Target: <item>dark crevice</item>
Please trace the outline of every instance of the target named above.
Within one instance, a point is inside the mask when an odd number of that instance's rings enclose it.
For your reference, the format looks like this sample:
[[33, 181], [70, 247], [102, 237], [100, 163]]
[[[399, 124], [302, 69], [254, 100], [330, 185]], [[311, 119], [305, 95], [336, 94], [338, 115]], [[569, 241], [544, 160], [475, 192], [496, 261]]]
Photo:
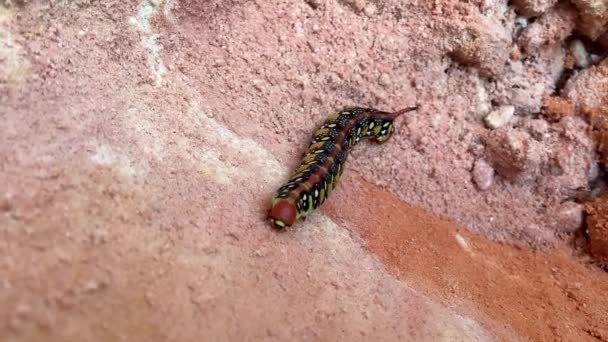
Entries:
[[[608, 56], [608, 51], [598, 43], [591, 40], [585, 36], [574, 32], [563, 44], [567, 51], [569, 57], [574, 58], [570, 49], [572, 43], [577, 40], [581, 41], [587, 52], [588, 57], [590, 58], [589, 67], [599, 63], [601, 61]], [[570, 78], [577, 72], [586, 69], [574, 64], [573, 66], [567, 67], [556, 82], [554, 91], [551, 95], [559, 95]], [[592, 60], [590, 56], [595, 55], [599, 57], [597, 60]]]
[[565, 69], [560, 76], [555, 85], [554, 91], [550, 94], [553, 96], [559, 96], [562, 90], [565, 86], [570, 78], [574, 75], [574, 70], [572, 69]]

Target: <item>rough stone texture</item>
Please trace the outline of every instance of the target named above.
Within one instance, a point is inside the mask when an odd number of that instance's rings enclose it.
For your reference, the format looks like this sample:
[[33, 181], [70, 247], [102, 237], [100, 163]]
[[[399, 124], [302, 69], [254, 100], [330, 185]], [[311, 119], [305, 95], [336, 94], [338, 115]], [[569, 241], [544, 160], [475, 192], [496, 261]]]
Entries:
[[522, 128], [526, 130], [530, 135], [534, 139], [538, 141], [551, 141], [551, 137], [552, 135], [550, 131], [551, 127], [547, 121], [543, 119], [534, 119], [532, 120], [525, 120], [522, 125]]
[[524, 28], [517, 40], [518, 44], [528, 53], [536, 51], [543, 46], [559, 44], [567, 38], [573, 31], [575, 27], [577, 14], [576, 10], [569, 6], [562, 5], [554, 7], [546, 12], [536, 21]]
[[504, 126], [510, 122], [514, 115], [515, 107], [513, 106], [502, 106], [489, 113], [484, 119], [485, 122], [488, 127], [494, 129]]
[[[524, 184], [534, 184], [535, 188], [551, 198], [567, 197], [572, 196], [577, 189], [587, 187], [588, 180], [597, 177], [595, 171], [597, 162], [594, 155], [596, 145], [592, 137], [587, 131], [587, 124], [579, 118], [573, 117], [566, 117], [549, 130], [545, 132], [546, 126], [537, 124], [528, 124], [518, 128], [504, 127], [490, 132], [482, 138], [485, 145], [485, 157], [495, 170], [497, 174], [511, 181]], [[563, 141], [560, 137], [567, 137]]]
[[598, 65], [594, 65], [587, 69], [581, 71], [569, 79], [561, 93], [568, 98], [575, 102], [578, 106], [595, 107], [599, 107], [608, 105], [608, 81], [608, 57]]
[[570, 54], [574, 57], [575, 61], [575, 65], [580, 68], [588, 68], [592, 62], [592, 58], [582, 41], [578, 39], [574, 39], [569, 46], [569, 50]]
[[573, 0], [573, 2], [579, 11], [578, 30], [587, 35], [590, 39], [594, 40], [601, 36], [604, 33], [608, 31], [608, 1], [604, 0]]
[[599, 159], [604, 165], [608, 164], [608, 106], [603, 106], [601, 107], [583, 108], [583, 113], [594, 129], [595, 137], [598, 145], [597, 148], [599, 155]]
[[550, 120], [554, 121], [558, 121], [565, 117], [571, 117], [575, 115], [576, 111], [575, 104], [571, 101], [567, 99], [561, 97], [553, 96], [549, 96], [544, 98], [543, 112], [544, 116]]
[[458, 62], [464, 65], [471, 66], [478, 69], [482, 76], [496, 76], [502, 73], [504, 66], [508, 59], [510, 54], [512, 41], [511, 36], [507, 30], [500, 22], [499, 17], [486, 15], [478, 11], [470, 11], [463, 22], [455, 22], [450, 24], [457, 33], [452, 39], [451, 57]]
[[523, 14], [527, 16], [536, 16], [540, 15], [555, 5], [559, 0], [514, 0], [513, 3], [517, 10]]
[[514, 105], [517, 112], [524, 115], [529, 114], [538, 113], [542, 106], [543, 98], [554, 91], [556, 83], [564, 69], [564, 61], [565, 53], [563, 48], [559, 45], [553, 45], [541, 50], [533, 59], [510, 61], [505, 71], [505, 75], [496, 82], [496, 87], [493, 92], [494, 100], [501, 104], [508, 105]]
[[584, 207], [582, 204], [570, 201], [568, 201], [549, 209], [549, 214], [552, 219], [552, 223], [555, 227], [557, 233], [574, 233], [581, 229], [584, 221]]
[[596, 257], [601, 260], [608, 266], [608, 196], [602, 196], [586, 207], [588, 215], [586, 220], [587, 224], [587, 230], [590, 240], [591, 253]]
[[542, 149], [547, 155], [541, 171], [543, 181], [536, 185], [538, 190], [543, 191], [548, 197], [570, 199], [580, 189], [588, 189], [588, 184], [598, 176], [597, 167], [596, 142], [590, 133], [588, 124], [579, 117], [565, 117], [552, 127], [550, 136], [542, 141], [547, 145]]
[[480, 159], [475, 161], [472, 173], [472, 178], [477, 187], [481, 190], [485, 190], [489, 189], [492, 185], [494, 181], [494, 170], [484, 159]]
[[544, 156], [538, 143], [532, 139], [528, 133], [520, 130], [509, 128], [503, 128], [490, 132], [484, 139], [486, 150], [486, 157], [496, 172], [501, 176], [511, 180], [520, 179], [534, 178], [539, 171], [540, 165]]

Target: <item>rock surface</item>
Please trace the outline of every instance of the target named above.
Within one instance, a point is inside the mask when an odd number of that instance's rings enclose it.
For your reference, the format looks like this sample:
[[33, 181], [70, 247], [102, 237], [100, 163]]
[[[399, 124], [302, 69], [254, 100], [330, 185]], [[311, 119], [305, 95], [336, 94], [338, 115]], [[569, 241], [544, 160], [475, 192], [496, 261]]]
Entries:
[[[553, 224], [545, 208], [556, 208], [598, 177], [597, 152], [588, 131], [601, 117], [566, 116], [549, 122], [540, 113], [547, 95], [553, 95], [564, 70], [567, 41], [553, 41], [532, 51], [517, 50], [516, 11], [505, 1], [199, 1], [48, 1], [11, 1], [0, 4], [0, 284], [0, 341], [226, 340], [417, 340], [446, 341], [607, 339], [607, 273], [590, 262], [583, 249], [573, 249], [557, 237], [574, 230], [575, 210], [563, 210], [562, 224]], [[349, 157], [341, 183], [323, 208], [281, 235], [271, 229], [265, 218], [271, 196], [296, 165], [314, 130], [330, 112], [347, 105], [365, 105], [393, 111], [417, 103], [421, 109], [395, 121], [395, 134], [386, 144], [360, 143]], [[597, 70], [591, 67], [574, 76], [571, 97], [578, 113], [600, 98], [578, 78], [590, 73], [601, 90]], [[490, 132], [482, 123], [490, 108], [513, 104], [517, 113], [507, 125]], [[487, 153], [497, 155], [497, 173], [485, 157]], [[504, 153], [496, 144], [502, 139], [508, 143]], [[497, 134], [495, 141], [482, 141], [487, 134]], [[459, 48], [464, 59], [452, 59]]]

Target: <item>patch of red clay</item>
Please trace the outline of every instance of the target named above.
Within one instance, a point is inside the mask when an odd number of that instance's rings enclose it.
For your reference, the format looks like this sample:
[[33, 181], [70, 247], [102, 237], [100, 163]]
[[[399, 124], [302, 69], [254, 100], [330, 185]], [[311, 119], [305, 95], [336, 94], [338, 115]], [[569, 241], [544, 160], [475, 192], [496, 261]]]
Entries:
[[588, 231], [589, 236], [591, 253], [602, 262], [608, 265], [608, 196], [604, 195], [588, 205], [587, 208], [588, 215], [587, 219]]
[[470, 233], [449, 222], [429, 215], [423, 210], [412, 207], [400, 201], [392, 195], [358, 178], [347, 177], [324, 210], [335, 220], [360, 236], [371, 253], [375, 255], [393, 272], [416, 289], [452, 307], [472, 315], [495, 331], [501, 331], [508, 327], [517, 333], [536, 341], [559, 341], [608, 340], [608, 273], [590, 264], [581, 256], [577, 256], [564, 247], [538, 252], [512, 245], [497, 244]]
[[557, 96], [548, 96], [544, 98], [543, 109], [543, 113], [547, 118], [551, 120], [558, 121], [562, 118], [572, 116], [574, 116], [576, 112], [574, 103], [568, 99]]
[[596, 107], [583, 107], [582, 112], [594, 130], [594, 137], [596, 141], [600, 161], [604, 164], [608, 164], [608, 106], [600, 106]]
[[[590, 251], [603, 265], [608, 265], [608, 196], [604, 195], [586, 205], [587, 219], [587, 230], [589, 237]], [[583, 108], [583, 113], [591, 124], [594, 129], [594, 136], [597, 142], [597, 147], [601, 162], [605, 165], [608, 163], [608, 106], [601, 106], [590, 108]]]

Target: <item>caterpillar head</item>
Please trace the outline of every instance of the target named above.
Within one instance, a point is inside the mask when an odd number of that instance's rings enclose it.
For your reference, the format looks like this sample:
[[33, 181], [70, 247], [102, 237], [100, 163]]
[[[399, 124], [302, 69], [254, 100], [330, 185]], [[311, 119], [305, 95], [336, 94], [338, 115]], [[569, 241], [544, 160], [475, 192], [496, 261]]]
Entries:
[[273, 204], [269, 214], [269, 218], [276, 229], [281, 230], [285, 229], [293, 225], [296, 219], [297, 215], [297, 211], [295, 205], [284, 199], [282, 199]]

